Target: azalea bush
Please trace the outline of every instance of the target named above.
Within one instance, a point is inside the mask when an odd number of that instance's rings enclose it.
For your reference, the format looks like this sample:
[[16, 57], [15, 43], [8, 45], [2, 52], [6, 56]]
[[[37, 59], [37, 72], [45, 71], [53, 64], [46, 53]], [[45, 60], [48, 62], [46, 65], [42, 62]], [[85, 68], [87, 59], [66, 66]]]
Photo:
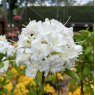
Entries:
[[[6, 95], [16, 95], [50, 95], [48, 94], [55, 95], [62, 95], [62, 93], [66, 92], [67, 94], [68, 90], [68, 87], [64, 90], [62, 90], [66, 82], [63, 83], [63, 81], [70, 80], [69, 76], [73, 78], [76, 83], [80, 81], [83, 81], [80, 76], [80, 71], [78, 71], [77, 67], [80, 67], [80, 64], [76, 63], [77, 60], [87, 62], [81, 57], [85, 55], [83, 50], [82, 52], [82, 46], [80, 46], [84, 44], [77, 43], [84, 40], [81, 37], [75, 38], [75, 43], [73, 37], [74, 36], [73, 31], [73, 27], [69, 28], [65, 27], [62, 23], [57, 21], [53, 19], [51, 20], [47, 19], [43, 22], [39, 21], [37, 22], [34, 20], [29, 22], [29, 24], [23, 28], [21, 33], [19, 36], [19, 41], [12, 44], [6, 40], [5, 36], [1, 36], [0, 39], [0, 88], [0, 93]], [[70, 90], [72, 93], [69, 94], [73, 95], [77, 90], [77, 88]], [[78, 90], [80, 94], [83, 91]], [[87, 80], [91, 82], [93, 81], [91, 80]], [[68, 82], [67, 83], [65, 86], [67, 86]], [[80, 58], [79, 56], [80, 54], [81, 56]], [[75, 72], [75, 68], [76, 66], [76, 70]]]
[[94, 90], [93, 92], [94, 88], [94, 32], [92, 31], [93, 32], [86, 30], [83, 30], [79, 31], [77, 34], [76, 32], [74, 38], [76, 42], [77, 42], [81, 45], [83, 46], [83, 53], [78, 59], [76, 62], [75, 70], [77, 74], [79, 77], [78, 83], [77, 81], [76, 83], [74, 79], [71, 80], [70, 86], [70, 90], [72, 91], [78, 88], [80, 89], [80, 92], [82, 92], [82, 95], [89, 95], [87, 94], [92, 95], [94, 95]]

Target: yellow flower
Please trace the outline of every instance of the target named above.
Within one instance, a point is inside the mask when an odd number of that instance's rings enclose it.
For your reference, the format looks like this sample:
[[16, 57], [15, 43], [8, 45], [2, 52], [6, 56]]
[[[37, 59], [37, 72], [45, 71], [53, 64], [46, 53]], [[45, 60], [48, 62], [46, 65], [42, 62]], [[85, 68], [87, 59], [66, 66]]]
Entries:
[[23, 83], [19, 83], [15, 86], [17, 87], [14, 89], [14, 95], [27, 95], [29, 92], [26, 88], [24, 84]]
[[10, 80], [8, 79], [7, 78], [6, 83], [10, 83]]
[[20, 70], [24, 70], [25, 68], [25, 66], [24, 65], [20, 65]]
[[4, 79], [4, 77], [0, 77], [0, 81], [1, 83]]
[[92, 85], [90, 85], [92, 89], [94, 89], [94, 85], [90, 84]]
[[72, 95], [72, 92], [69, 92], [69, 95]]
[[74, 91], [72, 95], [81, 95], [81, 92], [80, 87], [78, 88]]
[[18, 73], [16, 69], [14, 67], [10, 69], [10, 72], [14, 74]]
[[52, 95], [56, 95], [56, 92], [53, 86], [50, 86], [50, 84], [48, 84], [44, 87], [44, 91], [47, 93], [51, 93]]
[[93, 90], [94, 88], [94, 82], [92, 81], [90, 81], [90, 85]]
[[59, 80], [63, 80], [63, 75], [61, 73], [57, 73], [57, 79]]
[[23, 75], [21, 75], [18, 80], [18, 82], [22, 82], [24, 85], [28, 85], [29, 84], [35, 86], [36, 84], [33, 79]]
[[29, 92], [26, 88], [27, 85], [34, 85], [35, 86], [36, 85], [33, 79], [23, 75], [20, 75], [18, 79], [18, 85], [17, 83], [16, 87], [14, 91], [14, 95], [27, 95]]
[[11, 82], [7, 84], [4, 86], [5, 90], [6, 88], [9, 93], [12, 91], [13, 86]]
[[16, 67], [15, 69], [14, 67], [10, 69], [10, 73], [11, 73], [14, 75], [12, 76], [14, 80], [15, 79], [19, 76], [18, 70], [17, 72]]

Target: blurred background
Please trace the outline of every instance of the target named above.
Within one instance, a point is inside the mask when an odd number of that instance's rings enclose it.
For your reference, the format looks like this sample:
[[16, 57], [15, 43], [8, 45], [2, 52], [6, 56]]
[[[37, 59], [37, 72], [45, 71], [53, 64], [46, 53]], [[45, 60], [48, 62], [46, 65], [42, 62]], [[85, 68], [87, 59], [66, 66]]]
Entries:
[[94, 16], [94, 0], [0, 0], [0, 34], [5, 34], [10, 38], [12, 39], [13, 36], [13, 40], [17, 40], [16, 36], [21, 32], [21, 28], [24, 26], [21, 24], [27, 25], [29, 21], [29, 17], [32, 20], [40, 20], [44, 21], [45, 18], [54, 19], [61, 21], [63, 24], [69, 19], [68, 23], [65, 25], [68, 27], [72, 26], [74, 27], [74, 31], [77, 31], [83, 29], [89, 28], [89, 30], [93, 30]]

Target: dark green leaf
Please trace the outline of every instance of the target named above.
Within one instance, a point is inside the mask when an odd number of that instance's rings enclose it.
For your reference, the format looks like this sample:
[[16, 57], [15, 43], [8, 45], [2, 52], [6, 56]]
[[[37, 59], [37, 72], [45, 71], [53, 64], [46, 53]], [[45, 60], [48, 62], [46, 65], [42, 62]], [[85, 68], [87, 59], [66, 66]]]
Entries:
[[73, 70], [70, 70], [66, 69], [65, 73], [69, 76], [76, 80], [76, 81], [80, 79], [78, 75], [77, 76], [77, 72], [76, 74]]
[[86, 55], [92, 52], [93, 48], [94, 47], [91, 46], [87, 47], [85, 51], [85, 55]]
[[38, 72], [35, 79], [37, 85], [40, 85], [38, 86], [42, 85], [42, 73], [40, 72]]
[[46, 82], [49, 81], [55, 82], [56, 80], [56, 75], [55, 74], [53, 75], [49, 75], [45, 80]]
[[36, 91], [31, 87], [29, 94], [30, 95], [38, 95]]
[[90, 71], [89, 67], [85, 66], [83, 70], [83, 74], [86, 75], [87, 75], [91, 72]]
[[1, 69], [4, 65], [3, 62], [0, 62], [0, 67]]
[[4, 56], [5, 55], [0, 53], [0, 62]]

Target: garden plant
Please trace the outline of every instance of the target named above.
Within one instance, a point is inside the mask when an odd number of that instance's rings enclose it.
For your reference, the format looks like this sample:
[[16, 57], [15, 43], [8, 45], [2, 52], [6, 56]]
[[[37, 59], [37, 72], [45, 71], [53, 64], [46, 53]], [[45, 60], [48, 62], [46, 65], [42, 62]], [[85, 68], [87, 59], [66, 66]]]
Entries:
[[94, 37], [93, 35], [94, 33], [87, 30], [82, 30], [78, 32], [73, 33], [73, 27], [68, 28], [66, 27], [60, 22], [56, 20], [52, 19], [52, 20], [47, 19], [46, 18], [44, 22], [40, 21], [36, 22], [35, 20], [29, 22], [29, 24], [23, 28], [21, 34], [20, 33], [18, 42], [8, 42], [6, 38], [6, 36], [0, 36], [0, 95], [94, 95], [93, 89], [94, 82], [93, 78], [94, 64], [93, 59], [94, 61], [93, 55], [94, 57]]

